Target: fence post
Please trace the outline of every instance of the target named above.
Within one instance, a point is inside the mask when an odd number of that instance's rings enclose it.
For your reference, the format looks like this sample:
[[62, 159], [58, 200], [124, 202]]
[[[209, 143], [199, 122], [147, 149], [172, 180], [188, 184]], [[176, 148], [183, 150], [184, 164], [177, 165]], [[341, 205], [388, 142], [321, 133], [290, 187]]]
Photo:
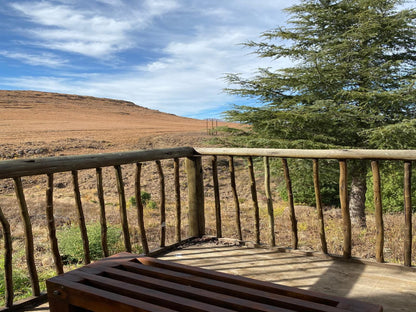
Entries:
[[186, 168], [188, 183], [188, 193], [189, 215], [189, 237], [202, 237], [205, 233], [205, 227], [204, 204], [204, 186], [203, 181], [202, 162], [201, 157], [187, 157], [186, 160]]

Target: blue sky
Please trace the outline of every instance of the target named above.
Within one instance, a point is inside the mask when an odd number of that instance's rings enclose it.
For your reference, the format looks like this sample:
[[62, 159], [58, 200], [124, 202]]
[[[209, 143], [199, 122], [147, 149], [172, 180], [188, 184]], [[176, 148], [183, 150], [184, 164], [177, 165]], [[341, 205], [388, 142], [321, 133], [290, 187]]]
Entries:
[[269, 61], [259, 59], [239, 43], [258, 39], [260, 33], [285, 23], [287, 17], [282, 10], [286, 7], [295, 4], [297, 0], [263, 0], [259, 1], [245, 0], [76, 0], [11, 1], [1, 0], [0, 12], [0, 89], [35, 90], [105, 97], [132, 101], [139, 105], [183, 116], [201, 118], [216, 118], [233, 103], [240, 103], [241, 99], [226, 94], [221, 91], [227, 85], [223, 79], [225, 73], [251, 74], [256, 68], [270, 66]]

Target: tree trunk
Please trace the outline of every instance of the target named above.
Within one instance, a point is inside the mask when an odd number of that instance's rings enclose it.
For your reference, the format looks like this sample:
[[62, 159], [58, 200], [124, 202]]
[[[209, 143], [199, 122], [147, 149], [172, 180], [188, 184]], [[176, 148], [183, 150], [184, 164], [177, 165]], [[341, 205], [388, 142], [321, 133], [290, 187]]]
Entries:
[[362, 228], [366, 228], [366, 219], [365, 210], [366, 192], [367, 188], [366, 181], [367, 169], [365, 165], [355, 167], [352, 172], [352, 176], [351, 189], [349, 199], [349, 208], [351, 216], [352, 223], [361, 227]]

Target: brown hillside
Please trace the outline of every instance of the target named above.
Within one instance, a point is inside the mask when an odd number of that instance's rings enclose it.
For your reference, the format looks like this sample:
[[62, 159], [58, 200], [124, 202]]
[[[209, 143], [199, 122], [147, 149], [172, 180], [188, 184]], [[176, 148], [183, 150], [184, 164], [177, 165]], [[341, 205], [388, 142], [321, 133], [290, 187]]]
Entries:
[[32, 91], [8, 91], [0, 90], [0, 156], [10, 158], [10, 154], [16, 153], [21, 154], [42, 154], [45, 149], [51, 152], [85, 151], [85, 149], [123, 150], [135, 148], [145, 148], [162, 147], [193, 144], [196, 137], [204, 136], [206, 132], [206, 121], [182, 117], [153, 110], [138, 106], [131, 102], [102, 98]]

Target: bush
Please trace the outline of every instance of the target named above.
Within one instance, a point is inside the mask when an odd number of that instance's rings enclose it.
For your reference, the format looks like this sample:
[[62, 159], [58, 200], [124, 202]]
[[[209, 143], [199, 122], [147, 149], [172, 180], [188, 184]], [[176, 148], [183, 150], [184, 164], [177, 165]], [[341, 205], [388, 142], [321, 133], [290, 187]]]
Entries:
[[[141, 191], [141, 197], [142, 203], [145, 207], [147, 204], [151, 199], [151, 194], [145, 191]], [[135, 196], [131, 196], [129, 199], [129, 202], [131, 206], [136, 206], [136, 198]]]
[[[83, 245], [80, 230], [78, 226], [71, 226], [62, 229], [57, 232], [59, 247], [64, 264], [75, 263], [80, 263], [83, 261], [84, 257]], [[99, 223], [95, 223], [93, 224], [87, 225], [87, 231], [89, 240], [90, 256], [92, 260], [103, 258], [103, 254], [101, 246], [101, 227]], [[121, 237], [121, 232], [120, 228], [113, 226], [107, 226], [107, 240], [109, 253], [112, 254], [122, 251], [123, 249]]]

